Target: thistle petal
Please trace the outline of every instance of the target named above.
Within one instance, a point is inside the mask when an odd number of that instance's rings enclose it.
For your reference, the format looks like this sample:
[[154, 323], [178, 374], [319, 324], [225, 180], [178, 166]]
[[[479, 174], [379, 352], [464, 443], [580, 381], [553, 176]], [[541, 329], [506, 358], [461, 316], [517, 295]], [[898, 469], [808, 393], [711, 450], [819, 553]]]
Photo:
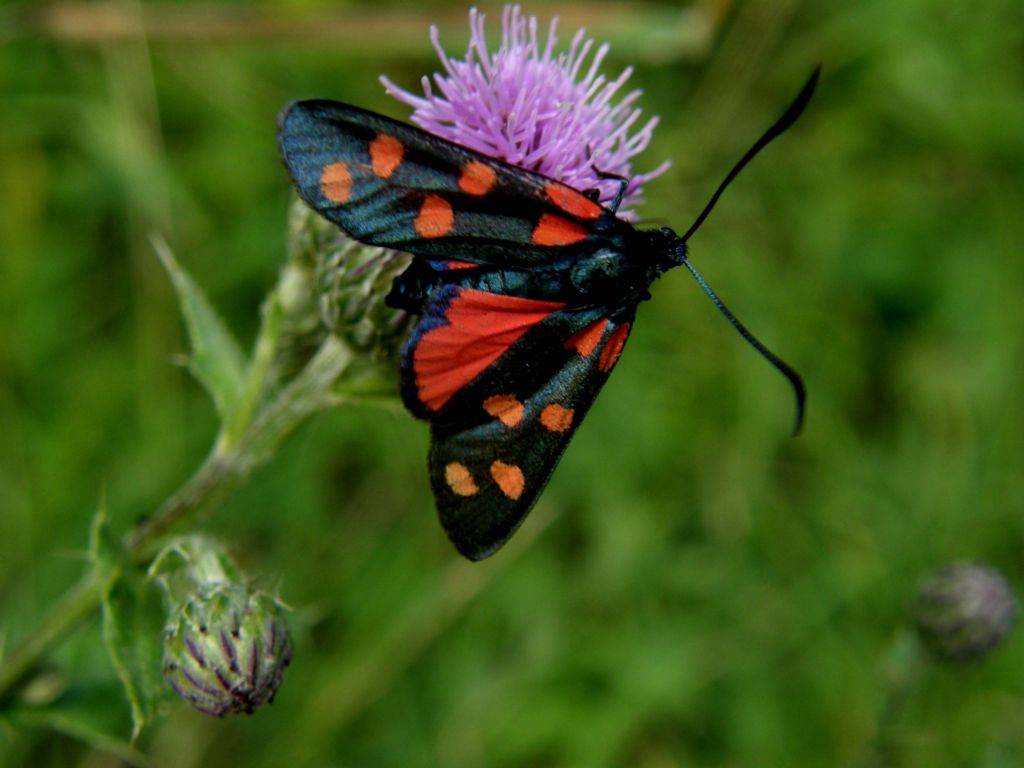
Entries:
[[441, 62], [442, 70], [422, 79], [423, 97], [400, 88], [384, 75], [380, 79], [387, 93], [413, 109], [411, 121], [433, 134], [487, 155], [557, 179], [583, 191], [598, 189], [601, 203], [611, 203], [619, 187], [608, 175], [623, 176], [629, 180], [619, 215], [627, 221], [636, 217], [630, 208], [642, 200], [642, 184], [662, 174], [670, 166], [667, 160], [648, 172], [632, 174], [630, 161], [648, 146], [658, 119], [652, 118], [636, 130], [642, 110], [633, 106], [642, 93], [637, 89], [621, 94], [632, 72], [631, 66], [610, 81], [599, 71], [610, 49], [607, 42], [596, 47], [581, 28], [571, 38], [568, 49], [556, 55], [557, 17], [549, 25], [546, 42], [541, 43], [536, 17], [523, 15], [518, 5], [506, 5], [503, 10], [501, 45], [493, 54], [488, 48], [485, 32], [485, 16], [474, 8], [469, 13], [470, 39], [464, 59], [450, 57], [441, 43], [437, 27], [430, 27], [430, 40]]

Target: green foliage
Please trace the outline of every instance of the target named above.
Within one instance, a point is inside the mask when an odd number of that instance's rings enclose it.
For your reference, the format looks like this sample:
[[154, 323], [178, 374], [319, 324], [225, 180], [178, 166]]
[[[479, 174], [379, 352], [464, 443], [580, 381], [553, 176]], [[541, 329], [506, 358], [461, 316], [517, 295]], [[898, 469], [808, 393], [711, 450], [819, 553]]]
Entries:
[[133, 768], [151, 768], [155, 763], [118, 733], [124, 730], [124, 698], [122, 686], [113, 681], [108, 685], [77, 685], [64, 690], [58, 702], [19, 707], [10, 713], [9, 725], [30, 733], [46, 734], [53, 743], [54, 735], [67, 738], [70, 743], [84, 744], [99, 753], [108, 755]]
[[[825, 65], [822, 86], [803, 119], [744, 172], [691, 243], [693, 261], [742, 320], [804, 375], [809, 389], [807, 426], [798, 440], [788, 439], [791, 403], [784, 382], [738, 340], [681, 269], [657, 283], [615, 372], [530, 519], [507, 551], [476, 567], [457, 561], [436, 522], [425, 471], [427, 428], [404, 415], [350, 407], [317, 419], [210, 519], [208, 528], [231, 545], [245, 571], [267, 574], [294, 610], [294, 660], [275, 703], [248, 719], [211, 720], [176, 702], [135, 744], [160, 765], [618, 766], [1018, 765], [1024, 763], [1024, 645], [1019, 627], [990, 659], [961, 670], [922, 664], [904, 631], [918, 579], [952, 559], [988, 561], [1021, 593], [1024, 309], [1018, 297], [1024, 281], [1024, 74], [1019, 63], [1024, 7], [1017, 1], [786, 3], [698, 3], [678, 18], [665, 3], [650, 17], [644, 5], [574, 6], [573, 19], [612, 43], [610, 70], [633, 63], [644, 109], [662, 117], [648, 160], [673, 159], [671, 174], [649, 185], [643, 216], [684, 229], [730, 165], [781, 109], [817, 62]], [[172, 360], [184, 351], [174, 292], [152, 256], [149, 233], [163, 233], [245, 350], [260, 328], [259, 307], [282, 267], [290, 190], [274, 146], [274, 116], [289, 99], [325, 95], [404, 117], [375, 81], [381, 71], [408, 88], [436, 67], [422, 19], [396, 3], [302, 8], [338, 16], [337, 37], [82, 42], [12, 30], [0, 52], [0, 425], [0, 627], [7, 653], [79, 574], [90, 521], [85, 500], [105, 486], [113, 531], [121, 532], [155, 509], [205, 456], [221, 424], [202, 391]], [[132, 728], [120, 685], [93, 631], [57, 653], [52, 663], [71, 681], [54, 700], [5, 712], [0, 764], [44, 766], [94, 764], [123, 756]], [[463, 4], [435, 3], [441, 37], [454, 53], [466, 38]], [[95, 728], [59, 728], [48, 713], [81, 705], [104, 718]], [[625, 9], [630, 25], [616, 25], [606, 9]], [[111, 595], [131, 609], [131, 591]], [[385, 22], [362, 26], [378, 10]]]
[[122, 685], [131, 711], [133, 742], [156, 714], [158, 706], [166, 691], [161, 675], [162, 642], [165, 619], [160, 592], [153, 581], [137, 571], [127, 559], [121, 546], [110, 533], [105, 510], [101, 508], [94, 518], [90, 551], [92, 564], [103, 587], [101, 601], [103, 641]]
[[229, 421], [234, 414], [244, 381], [245, 361], [239, 345], [202, 291], [175, 259], [165, 240], [154, 237], [153, 247], [171, 278], [176, 292], [190, 340], [189, 369], [213, 399], [222, 421]]

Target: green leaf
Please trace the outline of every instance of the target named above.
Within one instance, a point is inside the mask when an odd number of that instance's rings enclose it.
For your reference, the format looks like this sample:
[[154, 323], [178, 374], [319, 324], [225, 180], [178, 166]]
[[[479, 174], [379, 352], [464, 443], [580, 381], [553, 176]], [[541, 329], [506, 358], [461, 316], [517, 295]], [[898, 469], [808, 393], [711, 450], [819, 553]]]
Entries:
[[124, 710], [118, 696], [117, 683], [112, 679], [108, 682], [74, 686], [64, 693], [58, 702], [44, 707], [19, 706], [7, 711], [7, 718], [12, 726], [20, 728], [46, 728], [86, 743], [96, 750], [112, 756], [125, 765], [147, 768], [155, 763], [116, 734], [124, 730]]
[[90, 525], [89, 558], [104, 592], [108, 591], [119, 576], [123, 563], [123, 557], [121, 547], [110, 530], [106, 507], [105, 495], [101, 500]]
[[106, 647], [124, 687], [132, 711], [134, 740], [145, 726], [154, 716], [165, 691], [162, 675], [162, 639], [165, 619], [160, 595], [154, 584], [144, 579], [134, 571], [118, 580], [103, 601], [103, 631]]
[[227, 422], [237, 406], [245, 377], [245, 358], [236, 340], [199, 287], [177, 262], [164, 239], [153, 236], [152, 241], [153, 247], [170, 276], [177, 293], [182, 314], [190, 339], [189, 369], [211, 396], [222, 420]]
[[106, 649], [124, 689], [131, 710], [133, 725], [133, 742], [148, 722], [152, 720], [165, 691], [162, 675], [162, 640], [165, 621], [160, 592], [155, 584], [140, 573], [126, 560], [123, 550], [109, 531], [104, 508], [102, 504], [93, 521], [90, 551], [93, 564], [104, 586], [102, 600], [102, 631]]

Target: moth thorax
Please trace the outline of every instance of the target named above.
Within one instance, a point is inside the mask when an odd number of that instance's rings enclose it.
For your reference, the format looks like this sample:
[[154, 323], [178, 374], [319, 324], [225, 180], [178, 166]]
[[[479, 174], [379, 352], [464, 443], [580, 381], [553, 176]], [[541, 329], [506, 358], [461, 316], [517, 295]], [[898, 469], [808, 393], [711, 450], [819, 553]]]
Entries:
[[572, 267], [570, 275], [570, 283], [581, 295], [590, 296], [609, 290], [621, 290], [623, 277], [629, 272], [630, 265], [622, 252], [605, 246], [596, 250], [580, 258]]

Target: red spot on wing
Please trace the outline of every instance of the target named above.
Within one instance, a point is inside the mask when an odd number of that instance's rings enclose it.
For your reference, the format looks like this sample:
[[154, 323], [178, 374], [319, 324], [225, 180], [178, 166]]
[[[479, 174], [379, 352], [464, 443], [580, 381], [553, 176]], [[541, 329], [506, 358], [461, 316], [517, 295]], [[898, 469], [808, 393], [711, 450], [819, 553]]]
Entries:
[[603, 372], [609, 372], [618, 360], [629, 333], [630, 327], [628, 322], [614, 329], [601, 353], [598, 364], [599, 369]]
[[445, 479], [447, 484], [455, 494], [462, 496], [471, 496], [477, 493], [479, 489], [467, 467], [463, 464], [458, 462], [450, 462], [445, 469]]
[[468, 194], [479, 196], [487, 194], [495, 184], [496, 178], [496, 173], [489, 165], [477, 160], [471, 160], [462, 167], [458, 185], [460, 189]]
[[480, 265], [469, 262], [454, 260], [449, 260], [444, 263], [445, 268], [449, 270], [468, 269], [477, 267]]
[[540, 414], [540, 420], [542, 425], [550, 432], [562, 433], [568, 430], [572, 425], [574, 414], [574, 409], [568, 408], [557, 403], [553, 403], [544, 407]]
[[578, 218], [590, 220], [596, 219], [601, 215], [602, 207], [577, 191], [562, 184], [552, 182], [547, 184], [544, 189], [550, 200], [559, 208], [569, 214]]
[[525, 478], [521, 469], [515, 465], [506, 464], [500, 461], [493, 461], [490, 470], [492, 477], [504, 495], [514, 501], [520, 497], [525, 487]]
[[454, 223], [454, 215], [452, 207], [447, 201], [436, 195], [430, 194], [426, 196], [414, 223], [414, 229], [419, 236], [425, 238], [436, 238], [446, 236], [451, 230]]
[[532, 234], [532, 243], [541, 246], [561, 246], [568, 245], [582, 241], [588, 236], [587, 230], [577, 223], [552, 214], [541, 214], [540, 219]]
[[379, 134], [369, 143], [369, 149], [372, 169], [375, 175], [382, 179], [388, 179], [399, 166], [404, 155], [404, 148], [400, 141], [391, 136], [384, 134]]
[[351, 174], [346, 163], [338, 161], [325, 166], [321, 174], [320, 181], [321, 192], [326, 199], [337, 204], [344, 204], [350, 199], [352, 190], [352, 181]]
[[483, 409], [490, 415], [496, 418], [508, 427], [515, 427], [522, 421], [525, 410], [524, 405], [512, 394], [502, 394], [489, 397], [482, 402]]
[[428, 409], [437, 411], [459, 390], [487, 368], [534, 325], [566, 305], [560, 303], [511, 297], [463, 288], [452, 298], [445, 313], [449, 324], [429, 330], [422, 335], [413, 353], [413, 370], [419, 399]]
[[593, 353], [600, 341], [603, 335], [609, 321], [605, 318], [597, 321], [575, 333], [565, 344], [565, 348], [570, 349], [575, 349], [580, 356], [586, 357]]

